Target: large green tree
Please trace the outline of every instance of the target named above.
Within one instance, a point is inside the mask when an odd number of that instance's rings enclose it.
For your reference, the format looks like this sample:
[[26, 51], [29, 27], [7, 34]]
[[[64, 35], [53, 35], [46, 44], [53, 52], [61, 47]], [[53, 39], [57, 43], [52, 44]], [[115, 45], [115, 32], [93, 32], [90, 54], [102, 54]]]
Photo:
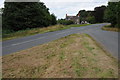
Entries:
[[120, 2], [109, 2], [106, 10], [105, 13], [104, 19], [112, 24], [112, 27], [120, 27], [120, 23], [119, 25], [120, 21]]
[[79, 11], [80, 17], [80, 22], [83, 21], [88, 21], [90, 23], [95, 23], [94, 11], [91, 11], [81, 10]]
[[45, 3], [39, 2], [5, 2], [5, 7], [3, 11], [3, 30], [9, 30], [16, 31], [25, 29], [29, 28], [44, 27], [48, 26], [53, 24], [52, 20], [53, 16], [50, 15], [49, 10], [44, 4]]
[[106, 9], [106, 6], [101, 6], [99, 7], [95, 7], [94, 12], [95, 10], [95, 19], [97, 23], [101, 23], [104, 22], [104, 13]]
[[81, 10], [79, 11], [80, 17], [80, 23], [82, 21], [86, 21], [87, 13], [87, 11], [85, 10]]
[[86, 19], [88, 22], [93, 24], [94, 22], [95, 24], [95, 17], [93, 16], [88, 16]]

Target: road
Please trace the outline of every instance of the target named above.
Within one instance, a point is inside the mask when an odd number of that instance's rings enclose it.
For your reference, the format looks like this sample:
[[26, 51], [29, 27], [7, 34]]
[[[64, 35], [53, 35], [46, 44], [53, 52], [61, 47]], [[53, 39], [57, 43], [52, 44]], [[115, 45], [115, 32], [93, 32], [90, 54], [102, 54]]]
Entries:
[[105, 24], [95, 24], [87, 26], [81, 27], [73, 27], [69, 29], [57, 31], [45, 33], [43, 34], [39, 34], [25, 37], [11, 40], [5, 41], [2, 42], [2, 55], [4, 55], [12, 53], [26, 49], [31, 48], [31, 47], [46, 43], [60, 38], [71, 34], [78, 33], [86, 33], [93, 37], [98, 43], [99, 43], [108, 51], [115, 57], [118, 58], [118, 33], [116, 32], [105, 31], [101, 30], [101, 27], [107, 24], [108, 23], [103, 23]]

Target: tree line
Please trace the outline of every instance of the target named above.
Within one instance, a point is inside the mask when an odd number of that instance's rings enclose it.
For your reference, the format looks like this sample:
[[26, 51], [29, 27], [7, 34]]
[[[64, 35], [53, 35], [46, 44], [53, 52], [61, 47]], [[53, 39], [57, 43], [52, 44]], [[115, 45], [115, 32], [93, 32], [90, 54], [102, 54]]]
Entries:
[[101, 7], [96, 7], [95, 6], [94, 11], [92, 11], [80, 10], [78, 14], [80, 14], [80, 21], [88, 21], [90, 23], [100, 23], [104, 22], [104, 18], [103, 20], [104, 16], [104, 13], [106, 9], [106, 6], [99, 6]]
[[108, 2], [108, 5], [106, 6], [95, 7], [94, 10], [95, 11], [91, 11], [81, 10], [79, 11], [80, 17], [80, 21], [87, 21], [91, 23], [100, 23], [107, 22], [111, 23], [111, 27], [120, 27], [120, 1], [118, 2]]
[[45, 6], [43, 2], [26, 2], [28, 3], [24, 2], [5, 2], [4, 5], [4, 9], [2, 10], [3, 12], [2, 16], [3, 30], [5, 32], [12, 32], [16, 31], [23, 30], [30, 28], [45, 27], [46, 27], [50, 25], [54, 25], [58, 22], [56, 20], [56, 16], [54, 14], [50, 14], [49, 9]]
[[[86, 21], [92, 24], [95, 23], [100, 23], [105, 22], [104, 15], [105, 12], [107, 8], [106, 6], [99, 6], [101, 7], [96, 7], [95, 6], [94, 11], [92, 11], [80, 10], [77, 15], [80, 14], [80, 19], [79, 17], [80, 20], [80, 24], [83, 20], [85, 22]], [[58, 23], [62, 24], [66, 24], [69, 22], [64, 19], [60, 19], [59, 18]]]
[[[27, 29], [40, 27], [40, 28], [49, 26], [50, 25], [54, 25], [58, 23], [61, 24], [66, 25], [73, 24], [73, 21], [67, 21], [64, 19], [59, 19], [57, 22], [56, 17], [54, 14], [50, 14], [49, 10], [45, 5], [43, 2], [12, 2], [5, 2], [4, 4], [4, 8], [0, 10], [2, 13], [2, 26], [3, 32], [7, 33], [16, 31], [23, 30]], [[88, 21], [90, 23], [97, 23], [110, 22], [112, 24], [111, 27], [120, 27], [120, 23], [119, 25], [120, 19], [120, 2], [108, 2], [108, 5], [106, 6], [102, 6], [96, 7], [95, 6], [94, 11], [90, 11], [82, 10], [79, 11], [80, 15], [80, 21]]]

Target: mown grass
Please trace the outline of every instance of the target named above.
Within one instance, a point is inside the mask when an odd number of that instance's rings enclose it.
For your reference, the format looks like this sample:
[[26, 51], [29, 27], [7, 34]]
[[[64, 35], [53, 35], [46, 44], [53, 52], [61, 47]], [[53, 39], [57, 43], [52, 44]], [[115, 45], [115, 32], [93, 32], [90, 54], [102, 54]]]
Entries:
[[108, 55], [107, 56], [107, 52], [104, 51], [89, 35], [85, 34], [73, 34], [68, 36], [67, 36], [57, 40], [44, 44], [36, 46], [32, 48], [15, 53], [3, 56], [2, 58], [3, 68], [2, 67], [3, 74], [2, 78], [118, 78], [118, 64], [117, 60], [114, 59]]
[[12, 33], [7, 34], [3, 34], [2, 38], [3, 42], [4, 40], [8, 40], [22, 37], [33, 35], [43, 33], [56, 31], [61, 30], [67, 29], [71, 27], [78, 27], [90, 25], [91, 24], [73, 24], [71, 25], [56, 25], [42, 28], [34, 28], [32, 29], [22, 30]]
[[111, 27], [111, 25], [107, 25], [103, 27], [102, 26], [102, 30], [110, 31], [119, 32], [120, 32], [120, 29], [116, 27]]

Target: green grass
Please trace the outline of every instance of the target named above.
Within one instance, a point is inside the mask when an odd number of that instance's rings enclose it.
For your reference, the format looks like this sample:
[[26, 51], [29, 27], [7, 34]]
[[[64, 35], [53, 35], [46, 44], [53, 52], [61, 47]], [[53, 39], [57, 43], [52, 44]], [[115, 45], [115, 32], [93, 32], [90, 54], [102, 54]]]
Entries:
[[50, 54], [45, 57], [48, 59], [49, 59], [55, 56], [55, 54], [53, 53]]
[[66, 57], [65, 56], [64, 52], [61, 52], [59, 58], [60, 56], [60, 60], [62, 60]]
[[76, 75], [80, 77], [84, 75], [87, 70], [86, 69], [86, 68], [81, 65], [78, 61], [79, 61], [77, 57], [73, 59], [73, 64], [72, 65], [74, 68], [74, 72], [75, 70]]
[[84, 42], [83, 45], [90, 51], [91, 51], [95, 48], [88, 45], [90, 44], [88, 42]]
[[73, 24], [71, 25], [58, 25], [50, 26], [42, 28], [36, 28], [24, 30], [21, 30], [13, 33], [5, 34], [2, 35], [2, 40], [5, 41], [3, 40], [8, 40], [18, 38], [32, 35], [39, 34], [43, 33], [56, 31], [61, 30], [68, 29], [72, 27], [78, 27], [90, 25], [91, 24]]

